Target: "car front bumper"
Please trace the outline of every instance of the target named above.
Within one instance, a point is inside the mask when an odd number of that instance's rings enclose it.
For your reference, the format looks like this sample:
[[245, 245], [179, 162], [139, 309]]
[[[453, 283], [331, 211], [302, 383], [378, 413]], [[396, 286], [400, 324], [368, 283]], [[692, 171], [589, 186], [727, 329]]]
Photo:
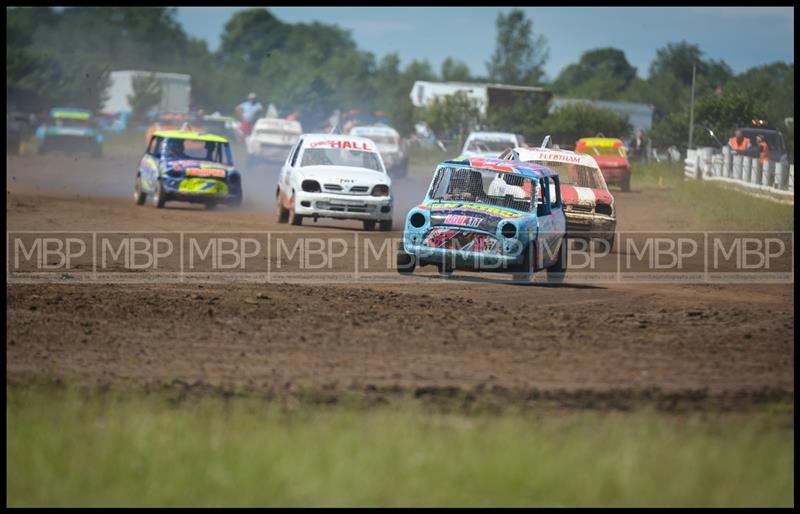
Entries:
[[260, 143], [256, 142], [253, 146], [251, 154], [254, 157], [270, 160], [281, 161], [286, 159], [292, 147], [291, 146], [275, 145], [264, 143]]
[[164, 178], [164, 191], [169, 200], [196, 202], [205, 202], [212, 201], [223, 203], [237, 201], [242, 195], [241, 183], [233, 184], [223, 180], [190, 178], [168, 178]]
[[615, 233], [616, 227], [616, 218], [594, 213], [589, 213], [569, 212], [565, 212], [566, 222], [566, 229], [567, 237], [571, 239], [609, 239]]
[[621, 168], [601, 168], [601, 172], [607, 184], [620, 184], [624, 182], [631, 177], [631, 172], [630, 168], [619, 167]]
[[412, 231], [404, 233], [403, 242], [404, 251], [408, 254], [414, 255], [419, 265], [446, 263], [456, 269], [484, 271], [507, 271], [523, 262], [525, 255], [523, 249], [530, 247], [523, 242], [515, 239], [505, 239], [496, 241], [500, 246], [494, 251], [472, 251], [460, 248], [448, 248], [425, 245], [427, 234], [423, 232]]
[[367, 195], [351, 195], [324, 193], [296, 192], [295, 214], [306, 216], [314, 216], [330, 218], [364, 220], [387, 221], [392, 219], [393, 201], [391, 196], [378, 197]]

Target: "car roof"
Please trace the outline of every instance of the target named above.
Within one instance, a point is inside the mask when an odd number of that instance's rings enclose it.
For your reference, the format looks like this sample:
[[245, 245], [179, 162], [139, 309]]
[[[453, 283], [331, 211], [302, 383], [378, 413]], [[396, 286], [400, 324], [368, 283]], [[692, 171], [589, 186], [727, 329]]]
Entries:
[[524, 147], [517, 147], [512, 150], [517, 153], [520, 161], [546, 161], [575, 164], [597, 169], [599, 169], [599, 166], [594, 158], [590, 155], [566, 150], [546, 148]]
[[300, 121], [294, 120], [288, 120], [284, 118], [259, 118], [255, 123], [255, 127], [257, 128], [265, 126], [274, 127], [278, 126], [283, 127], [301, 127]]
[[451, 160], [440, 163], [438, 167], [457, 165], [463, 167], [468, 167], [476, 169], [508, 173], [521, 176], [532, 179], [538, 179], [543, 177], [558, 176], [558, 174], [546, 166], [520, 161], [513, 161], [494, 158], [484, 158], [475, 157], [463, 160]]
[[74, 119], [81, 120], [86, 120], [90, 119], [92, 115], [91, 111], [83, 109], [67, 108], [62, 108], [59, 107], [50, 109], [50, 116], [54, 118]]
[[201, 141], [224, 143], [229, 143], [226, 138], [214, 134], [193, 132], [187, 131], [174, 130], [172, 131], [156, 131], [153, 135], [160, 137], [171, 139], [179, 139]]
[[374, 125], [361, 125], [353, 127], [350, 131], [350, 135], [355, 135], [359, 133], [368, 134], [378, 135], [387, 134], [394, 135], [398, 132], [393, 128], [387, 125], [383, 124], [376, 124]]
[[619, 138], [597, 137], [589, 137], [587, 138], [582, 138], [578, 140], [578, 143], [582, 143], [587, 146], [610, 146], [612, 147], [620, 145], [624, 145], [623, 141]]
[[743, 132], [748, 132], [754, 134], [760, 135], [773, 134], [783, 134], [778, 130], [773, 129], [753, 128], [746, 127], [742, 127], [735, 130], [740, 130]]
[[357, 143], [367, 145], [364, 147], [368, 150], [378, 152], [374, 147], [374, 142], [368, 138], [355, 136], [351, 135], [333, 134], [309, 133], [302, 136], [304, 148], [308, 148], [309, 145], [320, 144], [337, 141], [347, 141], [353, 143]]
[[517, 136], [516, 134], [507, 132], [493, 132], [475, 131], [470, 133], [468, 139], [475, 137], [479, 137], [487, 139], [501, 139], [503, 140], [512, 139], [516, 140]]

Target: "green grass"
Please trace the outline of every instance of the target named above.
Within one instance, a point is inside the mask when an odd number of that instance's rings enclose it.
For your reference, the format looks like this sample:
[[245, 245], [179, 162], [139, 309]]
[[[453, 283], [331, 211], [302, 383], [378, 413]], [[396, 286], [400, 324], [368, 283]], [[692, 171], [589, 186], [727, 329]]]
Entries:
[[682, 165], [667, 163], [654, 163], [646, 166], [634, 165], [631, 186], [635, 190], [670, 190], [671, 195], [677, 206], [688, 210], [693, 216], [711, 227], [744, 230], [761, 230], [794, 231], [794, 213], [792, 205], [783, 204], [752, 196], [742, 191], [717, 183], [685, 178]]
[[256, 399], [201, 398], [176, 404], [163, 395], [126, 392], [101, 393], [42, 387], [7, 386], [7, 505], [12, 506], [643, 506], [793, 506], [794, 433], [790, 413], [724, 414], [682, 417], [646, 412], [607, 414], [584, 412], [556, 415], [513, 414], [469, 416], [431, 412], [415, 404], [371, 408], [303, 406], [289, 411]]

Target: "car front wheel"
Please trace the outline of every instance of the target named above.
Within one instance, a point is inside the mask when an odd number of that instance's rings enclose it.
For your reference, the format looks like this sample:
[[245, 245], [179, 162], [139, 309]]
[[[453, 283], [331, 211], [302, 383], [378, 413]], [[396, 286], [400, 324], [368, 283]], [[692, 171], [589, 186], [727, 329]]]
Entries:
[[412, 275], [416, 266], [416, 256], [405, 252], [403, 243], [401, 241], [397, 251], [396, 258], [397, 270], [400, 275]]
[[546, 268], [547, 272], [547, 279], [548, 283], [553, 283], [557, 284], [563, 282], [566, 274], [568, 253], [568, 243], [564, 238], [561, 242], [557, 257], [554, 263], [550, 266]]
[[512, 275], [512, 281], [516, 283], [529, 283], [533, 281], [535, 270], [535, 263], [536, 261], [534, 252], [530, 246], [525, 247], [523, 261], [514, 268]]
[[295, 199], [294, 194], [290, 200], [290, 206], [288, 215], [291, 225], [298, 226], [302, 224], [303, 216], [295, 213]]
[[164, 191], [163, 182], [159, 179], [156, 184], [155, 190], [153, 196], [153, 205], [157, 208], [163, 208], [165, 204], [166, 200], [166, 195]]
[[135, 183], [135, 188], [133, 196], [136, 205], [143, 205], [146, 201], [147, 194], [142, 191], [141, 182], [141, 177], [137, 175]]

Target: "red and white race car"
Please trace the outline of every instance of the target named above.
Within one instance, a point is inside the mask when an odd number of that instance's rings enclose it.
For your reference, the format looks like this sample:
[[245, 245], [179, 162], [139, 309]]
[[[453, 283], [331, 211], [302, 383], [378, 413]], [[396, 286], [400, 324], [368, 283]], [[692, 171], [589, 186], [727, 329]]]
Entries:
[[573, 239], [581, 239], [589, 241], [593, 239], [608, 241], [609, 251], [613, 248], [616, 230], [616, 217], [613, 197], [609, 191], [600, 168], [592, 156], [559, 149], [545, 148], [517, 147], [505, 151], [500, 155], [500, 159], [517, 160], [543, 165], [559, 174], [561, 195], [565, 208], [567, 227], [567, 237]]

